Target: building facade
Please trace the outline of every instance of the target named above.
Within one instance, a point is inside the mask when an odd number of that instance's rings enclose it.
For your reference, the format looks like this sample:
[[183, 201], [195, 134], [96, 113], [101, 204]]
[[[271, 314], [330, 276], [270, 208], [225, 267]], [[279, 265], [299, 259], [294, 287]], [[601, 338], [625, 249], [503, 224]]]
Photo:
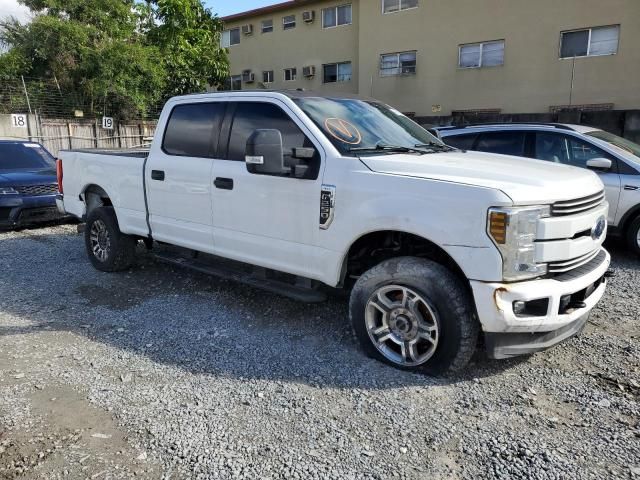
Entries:
[[273, 88], [277, 89], [300, 88], [322, 92], [349, 92], [377, 98], [403, 111], [420, 115], [449, 115], [458, 112], [517, 113], [539, 113], [571, 109], [640, 109], [640, 0], [293, 0], [223, 18], [224, 23], [223, 46], [228, 47], [232, 74], [228, 87], [235, 89]]

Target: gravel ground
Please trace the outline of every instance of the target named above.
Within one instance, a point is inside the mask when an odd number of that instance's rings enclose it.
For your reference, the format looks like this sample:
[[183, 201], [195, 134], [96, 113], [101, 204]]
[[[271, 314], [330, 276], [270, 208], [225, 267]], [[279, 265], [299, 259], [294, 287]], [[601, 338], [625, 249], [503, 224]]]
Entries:
[[143, 254], [137, 267], [124, 274], [103, 274], [91, 268], [75, 225], [0, 234], [0, 478], [248, 478], [422, 479], [427, 478], [640, 478], [640, 330], [638, 326], [640, 261], [613, 247], [617, 273], [583, 335], [547, 352], [511, 361], [490, 361], [479, 354], [467, 371], [456, 378], [438, 379], [401, 372], [364, 357], [351, 337], [345, 299], [333, 299], [321, 305], [301, 304], [237, 284], [165, 266]]

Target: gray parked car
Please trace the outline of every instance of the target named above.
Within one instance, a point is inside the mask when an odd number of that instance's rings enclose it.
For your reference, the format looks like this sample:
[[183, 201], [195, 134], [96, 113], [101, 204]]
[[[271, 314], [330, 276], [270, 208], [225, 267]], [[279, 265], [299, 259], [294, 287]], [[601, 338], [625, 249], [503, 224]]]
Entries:
[[591, 169], [598, 173], [605, 186], [606, 196], [610, 205], [609, 216], [609, 235], [624, 236], [631, 250], [640, 255], [640, 145], [602, 130], [587, 126], [562, 124], [485, 124], [462, 127], [440, 127], [433, 129], [447, 144], [462, 149], [526, 157]]

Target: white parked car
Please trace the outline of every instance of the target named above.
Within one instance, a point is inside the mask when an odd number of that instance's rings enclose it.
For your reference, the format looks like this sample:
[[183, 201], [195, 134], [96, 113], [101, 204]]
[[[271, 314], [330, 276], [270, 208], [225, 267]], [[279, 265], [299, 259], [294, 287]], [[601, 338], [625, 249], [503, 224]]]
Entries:
[[607, 205], [601, 180], [591, 171], [484, 153], [467, 153], [448, 147], [398, 111], [376, 101], [346, 96], [325, 96], [303, 91], [281, 92], [259, 91], [210, 93], [173, 98], [165, 106], [149, 153], [62, 151], [59, 166], [60, 187], [59, 208], [86, 221], [85, 242], [92, 265], [103, 271], [123, 270], [133, 263], [136, 242], [143, 241], [165, 260], [232, 278], [305, 301], [323, 300], [322, 286], [350, 289], [350, 317], [357, 336], [367, 354], [397, 367], [439, 373], [463, 368], [477, 347], [480, 334], [491, 357], [502, 358], [542, 350], [581, 332], [591, 310], [603, 295], [611, 256], [601, 247], [606, 234]]
[[552, 124], [490, 124], [456, 128], [447, 128], [437, 129], [444, 142], [459, 148], [526, 157], [591, 169], [599, 175], [604, 184], [609, 205], [609, 235], [623, 237], [631, 250], [640, 255], [640, 145], [605, 131], [584, 125]]

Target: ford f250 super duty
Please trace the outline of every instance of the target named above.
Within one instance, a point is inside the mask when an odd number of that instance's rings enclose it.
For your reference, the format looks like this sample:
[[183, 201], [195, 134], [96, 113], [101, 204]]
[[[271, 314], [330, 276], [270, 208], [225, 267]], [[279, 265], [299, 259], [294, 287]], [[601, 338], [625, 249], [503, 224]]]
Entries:
[[367, 354], [397, 367], [439, 373], [460, 369], [467, 363], [482, 338], [490, 357], [502, 358], [543, 350], [582, 331], [589, 314], [604, 293], [611, 256], [601, 247], [607, 231], [607, 206], [601, 181], [593, 172], [568, 166], [492, 154], [461, 151], [447, 146], [398, 111], [375, 100], [339, 95], [321, 95], [303, 91], [278, 92], [257, 91], [210, 93], [173, 98], [165, 105], [149, 152], [63, 151], [58, 161], [59, 209], [86, 221], [84, 236], [89, 259], [97, 269], [110, 272], [130, 268], [139, 240], [163, 260], [224, 276], [306, 301], [321, 301], [332, 287], [350, 290], [350, 317], [356, 335]]

